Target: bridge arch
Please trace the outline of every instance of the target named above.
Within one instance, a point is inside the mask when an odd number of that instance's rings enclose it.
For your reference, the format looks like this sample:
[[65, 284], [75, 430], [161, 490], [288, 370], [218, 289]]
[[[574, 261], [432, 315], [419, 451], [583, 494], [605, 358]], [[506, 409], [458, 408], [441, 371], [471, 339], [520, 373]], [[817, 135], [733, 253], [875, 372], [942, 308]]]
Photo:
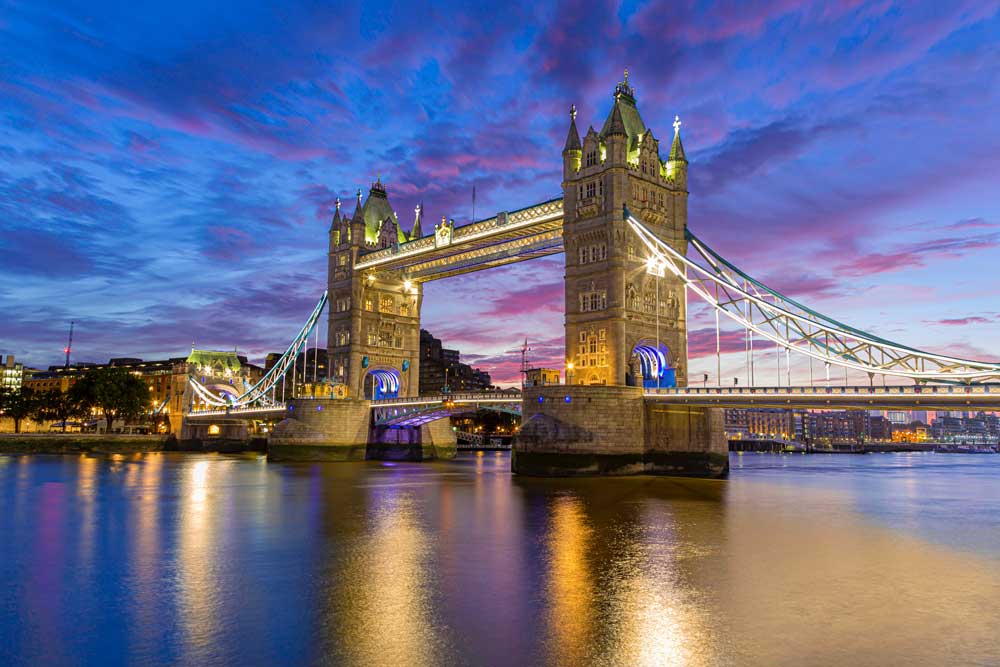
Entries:
[[643, 339], [636, 343], [632, 350], [629, 362], [629, 368], [626, 384], [633, 386], [641, 386], [645, 388], [668, 388], [677, 386], [676, 371], [669, 348], [661, 341]]
[[364, 392], [364, 398], [370, 400], [376, 400], [399, 397], [401, 383], [401, 376], [399, 371], [392, 367], [378, 367], [369, 369], [365, 376], [363, 384]]

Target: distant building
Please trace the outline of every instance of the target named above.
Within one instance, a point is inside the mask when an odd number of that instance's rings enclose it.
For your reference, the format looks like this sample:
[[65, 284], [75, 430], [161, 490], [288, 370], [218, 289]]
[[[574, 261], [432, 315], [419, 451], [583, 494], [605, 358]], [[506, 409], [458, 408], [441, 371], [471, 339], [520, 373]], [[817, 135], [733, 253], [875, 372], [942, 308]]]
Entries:
[[453, 392], [487, 390], [493, 385], [489, 373], [473, 368], [469, 364], [460, 363], [460, 351], [443, 347], [442, 342], [426, 330], [420, 329], [420, 340], [419, 393], [425, 395], [440, 393], [446, 386]]
[[555, 369], [537, 368], [525, 370], [525, 387], [533, 387], [551, 385], [559, 385], [561, 382], [561, 375], [559, 370]]
[[23, 364], [15, 361], [14, 355], [7, 355], [5, 359], [1, 354], [0, 357], [0, 389], [16, 391], [22, 388], [24, 381], [24, 369]]

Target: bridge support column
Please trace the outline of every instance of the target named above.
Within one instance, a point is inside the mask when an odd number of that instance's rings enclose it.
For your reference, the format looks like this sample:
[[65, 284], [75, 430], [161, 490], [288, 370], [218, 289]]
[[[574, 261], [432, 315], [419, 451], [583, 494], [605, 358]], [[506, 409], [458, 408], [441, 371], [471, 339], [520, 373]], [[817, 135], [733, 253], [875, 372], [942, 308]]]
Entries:
[[633, 387], [568, 385], [525, 389], [522, 426], [514, 442], [512, 468], [518, 474], [545, 476], [657, 474], [702, 477], [724, 477], [728, 471], [728, 448], [724, 433], [721, 409], [658, 406], [644, 402], [642, 389]]
[[368, 401], [348, 399], [298, 399], [289, 401], [287, 417], [275, 426], [268, 438], [268, 459], [278, 461], [340, 461], [365, 460], [368, 443], [371, 417]]
[[455, 457], [457, 438], [446, 418], [420, 426], [406, 426], [392, 427], [372, 426], [370, 401], [351, 399], [297, 399], [288, 402], [288, 415], [270, 432], [268, 440], [268, 459], [278, 461], [349, 461], [372, 460], [407, 460], [416, 461]]
[[449, 419], [441, 419], [419, 426], [373, 426], [367, 450], [366, 458], [377, 460], [396, 460], [419, 461], [454, 458], [456, 454], [457, 438], [451, 428]]

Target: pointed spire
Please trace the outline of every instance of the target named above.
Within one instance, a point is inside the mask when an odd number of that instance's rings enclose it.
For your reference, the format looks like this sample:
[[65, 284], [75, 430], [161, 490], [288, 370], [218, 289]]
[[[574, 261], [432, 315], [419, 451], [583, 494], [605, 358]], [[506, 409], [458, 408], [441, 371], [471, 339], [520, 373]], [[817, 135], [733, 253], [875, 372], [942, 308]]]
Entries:
[[571, 122], [564, 148], [564, 153], [568, 151], [578, 151], [582, 150], [582, 147], [575, 121], [577, 113], [575, 105], [571, 105], [570, 112]]
[[357, 191], [357, 199], [356, 208], [352, 218], [353, 221], [359, 221], [363, 219], [362, 189], [361, 191], [360, 187]]
[[680, 131], [681, 123], [679, 116], [675, 116], [675, 120], [673, 124], [675, 132], [668, 159], [668, 161], [674, 162], [675, 161], [687, 163], [686, 157], [680, 136]]
[[613, 135], [618, 135], [627, 136], [627, 133], [624, 121], [618, 104], [617, 103], [613, 105], [612, 112], [605, 129], [603, 133], [605, 137]]
[[335, 214], [332, 220], [330, 231], [335, 231], [338, 227], [341, 221], [340, 209], [341, 203], [340, 199], [338, 196], [335, 201]]
[[421, 239], [423, 235], [421, 227], [423, 206], [422, 201], [415, 209], [415, 220], [409, 236], [410, 241]]

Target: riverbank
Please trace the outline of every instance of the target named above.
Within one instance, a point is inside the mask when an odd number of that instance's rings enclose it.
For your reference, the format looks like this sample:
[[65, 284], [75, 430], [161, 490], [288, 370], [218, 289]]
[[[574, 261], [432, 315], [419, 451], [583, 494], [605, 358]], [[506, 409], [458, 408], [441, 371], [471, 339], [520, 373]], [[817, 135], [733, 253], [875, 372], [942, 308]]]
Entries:
[[233, 453], [251, 451], [266, 451], [266, 439], [257, 439], [246, 441], [214, 440], [202, 441], [179, 441], [172, 435], [98, 434], [65, 433], [30, 433], [26, 434], [0, 434], [0, 454], [77, 454], [84, 453], [117, 454], [170, 451], [210, 452]]

